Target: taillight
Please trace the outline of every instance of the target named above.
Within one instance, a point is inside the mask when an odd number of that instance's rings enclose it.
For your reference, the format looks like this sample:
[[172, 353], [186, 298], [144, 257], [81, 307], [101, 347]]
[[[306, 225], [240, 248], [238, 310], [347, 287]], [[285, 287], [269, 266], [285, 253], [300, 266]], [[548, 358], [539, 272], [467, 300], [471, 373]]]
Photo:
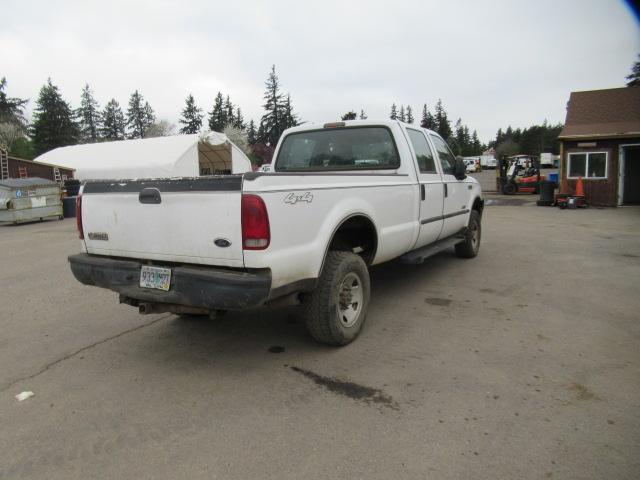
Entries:
[[76, 199], [76, 218], [77, 226], [79, 237], [80, 239], [84, 239], [83, 227], [82, 220], [82, 196], [78, 195]]
[[259, 250], [266, 249], [270, 243], [270, 231], [269, 220], [266, 206], [263, 200], [260, 196], [247, 194], [242, 196], [241, 210], [242, 234], [243, 248], [249, 250]]

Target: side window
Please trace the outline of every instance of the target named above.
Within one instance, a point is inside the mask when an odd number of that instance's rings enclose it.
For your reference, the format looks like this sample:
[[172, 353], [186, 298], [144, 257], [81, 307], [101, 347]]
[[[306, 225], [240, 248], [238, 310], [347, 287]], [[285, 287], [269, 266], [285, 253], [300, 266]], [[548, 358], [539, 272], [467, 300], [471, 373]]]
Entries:
[[448, 146], [440, 137], [431, 134], [431, 138], [434, 143], [437, 152], [443, 169], [443, 173], [448, 174], [454, 174], [455, 162], [455, 156], [451, 152]]
[[433, 153], [423, 133], [419, 131], [411, 129], [407, 129], [408, 134], [416, 155], [420, 173], [436, 173], [435, 163]]

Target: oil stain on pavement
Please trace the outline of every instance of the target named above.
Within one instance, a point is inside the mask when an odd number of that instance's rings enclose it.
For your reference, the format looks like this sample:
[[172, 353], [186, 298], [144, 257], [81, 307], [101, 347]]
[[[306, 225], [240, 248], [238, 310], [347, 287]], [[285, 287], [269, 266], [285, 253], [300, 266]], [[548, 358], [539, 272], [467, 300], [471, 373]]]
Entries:
[[395, 410], [399, 410], [398, 406], [391, 396], [378, 389], [357, 384], [353, 382], [345, 381], [330, 377], [323, 376], [311, 371], [299, 368], [291, 365], [289, 368], [313, 381], [318, 385], [323, 387], [333, 393], [344, 396], [359, 401], [376, 404]]

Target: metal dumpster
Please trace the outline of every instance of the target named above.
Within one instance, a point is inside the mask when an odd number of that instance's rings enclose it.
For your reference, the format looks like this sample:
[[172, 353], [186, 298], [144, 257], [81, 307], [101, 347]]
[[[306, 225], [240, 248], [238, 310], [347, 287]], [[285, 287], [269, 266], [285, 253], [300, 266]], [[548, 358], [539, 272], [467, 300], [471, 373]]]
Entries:
[[16, 223], [37, 220], [52, 217], [63, 218], [63, 212], [60, 187], [56, 182], [46, 179], [34, 177], [33, 178], [11, 179], [0, 180], [0, 222], [11, 222]]

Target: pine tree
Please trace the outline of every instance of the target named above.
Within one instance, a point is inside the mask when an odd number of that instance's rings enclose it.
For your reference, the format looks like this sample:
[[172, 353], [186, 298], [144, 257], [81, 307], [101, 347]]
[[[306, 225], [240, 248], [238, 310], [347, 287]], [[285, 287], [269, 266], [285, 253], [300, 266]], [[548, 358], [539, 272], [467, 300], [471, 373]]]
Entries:
[[119, 104], [115, 99], [111, 99], [106, 105], [102, 113], [101, 138], [108, 140], [121, 140], [125, 139], [125, 134], [126, 124], [124, 115]]
[[285, 128], [290, 128], [299, 125], [298, 116], [294, 113], [291, 101], [290, 94], [288, 94], [284, 105], [284, 124]]
[[26, 123], [24, 116], [24, 106], [28, 103], [28, 99], [22, 99], [15, 97], [9, 97], [5, 91], [7, 84], [6, 78], [2, 77], [0, 80], [0, 123], [6, 123], [15, 124], [23, 127]]
[[246, 127], [242, 113], [240, 107], [237, 107], [235, 112], [233, 126], [237, 129], [241, 131], [244, 131]]
[[70, 106], [62, 97], [57, 86], [53, 86], [50, 77], [41, 89], [35, 107], [33, 116], [34, 120], [29, 130], [34, 144], [35, 150], [38, 155], [58, 147], [76, 144], [79, 136], [79, 129], [74, 120], [73, 111]]
[[129, 138], [144, 138], [146, 130], [155, 122], [155, 115], [149, 103], [144, 101], [143, 96], [136, 90], [131, 96], [129, 102], [129, 107], [127, 111], [127, 122], [126, 124], [129, 130]]
[[435, 130], [435, 120], [433, 116], [429, 111], [426, 104], [423, 105], [422, 117], [420, 125], [423, 129], [424, 128], [432, 130]]
[[80, 132], [80, 139], [82, 143], [96, 143], [99, 139], [101, 125], [102, 121], [98, 103], [93, 96], [93, 93], [87, 83], [83, 89], [81, 95], [81, 101], [80, 106], [76, 111]]
[[398, 118], [401, 122], [405, 122], [406, 120], [405, 114], [405, 110], [403, 105], [401, 105]]
[[255, 126], [255, 123], [252, 118], [249, 123], [247, 131], [247, 139], [249, 144], [252, 145], [256, 143], [257, 139], [257, 134]]
[[396, 120], [398, 119], [397, 108], [395, 103], [393, 103], [391, 107], [390, 116], [388, 117], [392, 120]]
[[263, 97], [266, 103], [263, 106], [265, 113], [261, 119], [258, 138], [259, 142], [275, 146], [286, 126], [284, 115], [285, 113], [285, 104], [282, 93], [280, 91], [280, 83], [275, 71], [275, 65], [273, 65], [271, 70], [265, 83], [265, 92]]
[[[628, 81], [626, 85], [628, 87], [636, 86], [640, 85], [640, 61], [636, 61], [632, 67], [631, 73], [625, 77]], [[640, 54], [639, 57], [640, 60]]]
[[360, 120], [366, 120], [368, 118], [365, 113], [363, 109], [361, 109], [360, 116]]
[[226, 95], [224, 106], [224, 126], [232, 125], [235, 123], [234, 106], [230, 100], [230, 96]]
[[220, 132], [224, 130], [226, 118], [224, 106], [224, 99], [222, 93], [218, 92], [215, 98], [214, 103], [212, 110], [209, 114], [208, 124], [211, 131]]
[[341, 116], [341, 120], [345, 121], [350, 120], [355, 120], [357, 117], [357, 115], [355, 111], [350, 111]]
[[195, 134], [199, 132], [202, 126], [202, 121], [203, 117], [202, 110], [196, 106], [194, 97], [190, 94], [189, 94], [185, 101], [185, 108], [183, 109], [179, 123], [183, 125], [178, 132], [184, 134]]
[[414, 122], [414, 118], [412, 113], [412, 109], [410, 105], [407, 105], [406, 110], [406, 123], [411, 124], [415, 123]]
[[452, 133], [451, 127], [445, 110], [440, 99], [439, 98], [435, 108], [435, 125], [437, 133], [445, 140], [449, 139], [451, 137]]
[[472, 155], [480, 155], [482, 154], [483, 148], [482, 144], [479, 139], [476, 130], [474, 130], [471, 138], [472, 150]]

